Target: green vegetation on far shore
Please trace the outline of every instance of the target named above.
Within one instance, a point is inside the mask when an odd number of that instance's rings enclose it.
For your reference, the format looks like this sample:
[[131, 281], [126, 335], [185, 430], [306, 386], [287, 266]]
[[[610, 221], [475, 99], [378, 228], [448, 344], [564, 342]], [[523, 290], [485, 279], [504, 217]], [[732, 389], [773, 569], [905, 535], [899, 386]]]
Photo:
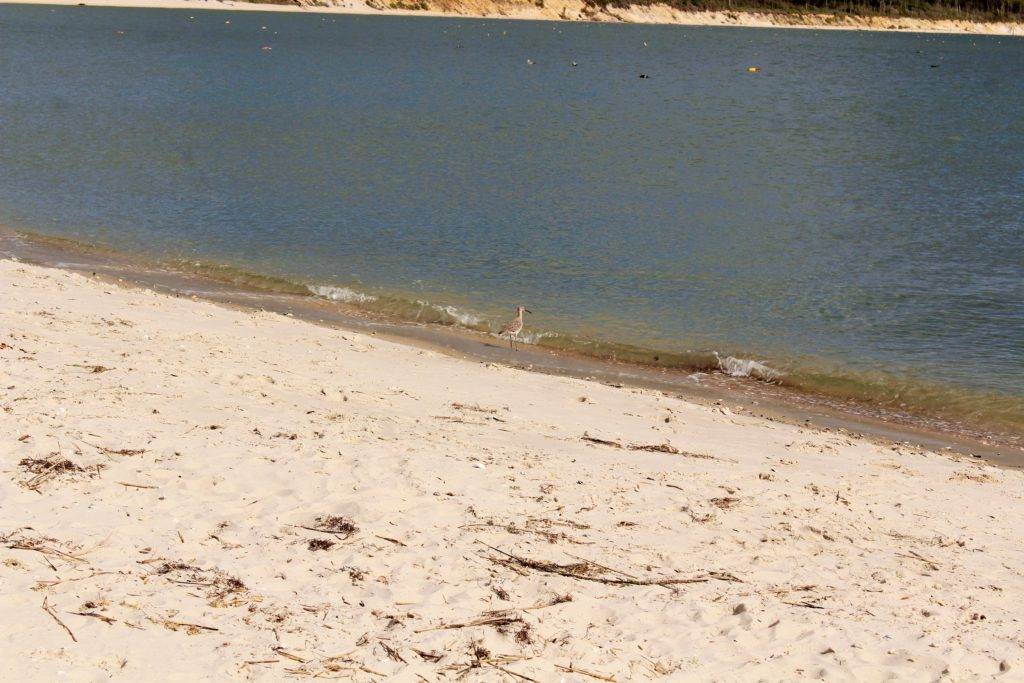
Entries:
[[[821, 15], [831, 15], [837, 18], [852, 17], [915, 18], [935, 20], [957, 20], [983, 22], [1024, 22], [1024, 0], [583, 0], [585, 5], [595, 11], [661, 4], [686, 12], [748, 12], [793, 17], [796, 24], [803, 15], [817, 15], [815, 23], [820, 23]], [[366, 4], [377, 9], [438, 10], [458, 11], [459, 0], [369, 0]], [[330, 0], [247, 0], [254, 3], [329, 7], [333, 4]], [[525, 4], [544, 6], [544, 0], [519, 0]], [[511, 4], [507, 1], [495, 0], [495, 6]]]
[[783, 14], [831, 14], [841, 16], [856, 16], [907, 17], [929, 19], [945, 19], [979, 21], [1024, 21], [1024, 0], [586, 0], [587, 4], [597, 7], [624, 7], [652, 4], [665, 4], [682, 11], [726, 11]]

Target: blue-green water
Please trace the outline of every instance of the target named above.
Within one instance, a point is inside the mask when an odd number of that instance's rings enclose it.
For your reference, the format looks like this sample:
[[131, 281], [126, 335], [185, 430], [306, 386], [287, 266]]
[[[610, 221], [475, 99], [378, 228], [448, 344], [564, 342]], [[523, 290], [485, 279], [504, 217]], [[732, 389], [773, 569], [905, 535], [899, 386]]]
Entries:
[[450, 305], [464, 323], [497, 324], [520, 302], [533, 309], [532, 332], [558, 333], [542, 343], [586, 349], [589, 339], [632, 345], [661, 360], [665, 352], [755, 358], [784, 371], [797, 385], [891, 403], [943, 407], [1021, 427], [1024, 418], [1024, 40], [989, 37], [196, 11], [0, 6], [0, 224], [85, 240], [146, 254], [224, 263], [283, 277], [347, 299], [355, 292], [383, 298], [361, 301], [414, 317]]

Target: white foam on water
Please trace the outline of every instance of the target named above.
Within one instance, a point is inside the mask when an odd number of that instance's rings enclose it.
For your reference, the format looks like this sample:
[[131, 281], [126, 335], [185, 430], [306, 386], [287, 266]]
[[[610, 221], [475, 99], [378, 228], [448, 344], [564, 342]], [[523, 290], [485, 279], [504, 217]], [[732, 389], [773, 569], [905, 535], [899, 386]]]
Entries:
[[434, 306], [451, 317], [461, 325], [469, 327], [478, 325], [483, 321], [482, 317], [463, 311], [452, 306]]
[[557, 336], [557, 334], [552, 332], [536, 332], [532, 333], [521, 333], [517, 338], [518, 341], [529, 344], [537, 344], [541, 339]]
[[346, 287], [324, 286], [309, 286], [308, 289], [315, 295], [334, 301], [339, 301], [347, 303], [369, 303], [377, 300], [376, 296], [365, 294]]
[[759, 361], [748, 359], [737, 358], [732, 356], [722, 357], [716, 351], [715, 355], [721, 371], [731, 376], [738, 377], [748, 377], [765, 381], [774, 381], [783, 377], [783, 373], [770, 367]]
[[474, 314], [467, 312], [450, 305], [442, 305], [432, 304], [426, 301], [418, 300], [415, 302], [423, 308], [428, 308], [438, 313], [451, 319], [457, 324], [466, 327], [474, 327], [484, 322], [483, 318]]

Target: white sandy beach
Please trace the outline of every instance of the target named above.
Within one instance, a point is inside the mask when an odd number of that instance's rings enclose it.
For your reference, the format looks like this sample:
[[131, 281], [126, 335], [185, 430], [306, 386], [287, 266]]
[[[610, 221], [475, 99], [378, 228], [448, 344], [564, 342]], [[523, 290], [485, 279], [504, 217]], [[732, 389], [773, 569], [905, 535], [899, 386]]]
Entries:
[[9, 681], [276, 680], [317, 676], [355, 679], [559, 681], [692, 680], [1020, 680], [1024, 673], [1024, 544], [1024, 472], [744, 416], [725, 406], [700, 406], [665, 395], [475, 363], [365, 335], [95, 281], [67, 272], [0, 260], [0, 614], [0, 679]]
[[613, 22], [688, 25], [827, 29], [1024, 36], [1024, 24], [1013, 22], [981, 22], [965, 20], [819, 14], [768, 13], [735, 11], [685, 11], [660, 3], [616, 7], [596, 7], [580, 0], [328, 0], [322, 5], [303, 0], [294, 4], [272, 4], [227, 0], [15, 0], [14, 4], [70, 5], [109, 7], [128, 7], [303, 12], [321, 12], [351, 14], [402, 15], [537, 20]]

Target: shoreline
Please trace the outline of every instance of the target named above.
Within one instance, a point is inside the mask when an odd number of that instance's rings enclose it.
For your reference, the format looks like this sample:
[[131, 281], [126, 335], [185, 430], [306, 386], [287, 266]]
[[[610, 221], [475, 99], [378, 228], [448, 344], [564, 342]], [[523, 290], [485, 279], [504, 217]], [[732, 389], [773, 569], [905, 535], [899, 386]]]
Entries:
[[0, 678], [12, 680], [277, 680], [296, 676], [440, 680], [458, 672], [462, 680], [628, 680], [647, 677], [693, 680], [898, 679], [1011, 679], [1024, 664], [1017, 605], [1024, 594], [1024, 555], [1015, 521], [1024, 513], [1024, 471], [762, 418], [648, 389], [614, 386], [458, 358], [363, 332], [352, 332], [258, 311], [113, 284], [79, 273], [4, 260], [0, 260], [0, 372], [5, 378], [0, 405], [0, 608], [15, 627], [0, 632]]
[[472, 0], [430, 0], [419, 3], [422, 9], [408, 9], [400, 6], [384, 7], [379, 0], [342, 0], [331, 6], [270, 4], [222, 0], [13, 0], [1, 4], [170, 9], [296, 12], [391, 16], [410, 16], [547, 21], [569, 21], [761, 28], [788, 28], [1011, 36], [1024, 36], [1024, 22], [983, 22], [966, 20], [899, 17], [718, 11], [681, 11], [663, 4], [633, 5], [621, 8], [594, 8], [579, 0], [553, 0], [537, 4], [521, 0], [483, 3]]
[[728, 404], [732, 410], [793, 424], [808, 425], [876, 439], [883, 443], [911, 443], [921, 447], [983, 458], [997, 465], [1024, 468], [1024, 446], [1017, 435], [989, 432], [948, 420], [897, 412], [877, 406], [833, 398], [723, 372], [700, 373], [696, 378], [691, 370], [653, 367], [633, 363], [603, 359], [526, 344], [512, 357], [499, 338], [480, 332], [448, 325], [410, 322], [311, 295], [272, 293], [169, 268], [138, 256], [87, 245], [65, 238], [53, 238], [0, 230], [0, 258], [14, 256], [18, 261], [90, 275], [121, 286], [128, 285], [182, 297], [213, 302], [242, 310], [268, 311], [336, 329], [375, 334], [401, 344], [409, 344], [461, 359], [522, 369], [534, 372], [667, 392], [706, 405]]

